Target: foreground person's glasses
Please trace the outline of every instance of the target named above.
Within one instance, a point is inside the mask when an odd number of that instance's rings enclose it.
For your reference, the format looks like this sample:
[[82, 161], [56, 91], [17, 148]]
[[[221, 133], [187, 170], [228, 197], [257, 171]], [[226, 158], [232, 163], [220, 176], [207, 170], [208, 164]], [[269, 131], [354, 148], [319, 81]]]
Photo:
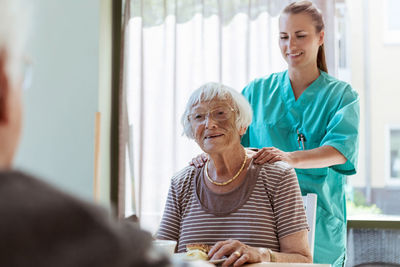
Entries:
[[205, 112], [195, 112], [188, 115], [189, 119], [192, 123], [199, 124], [204, 123], [207, 117], [219, 122], [229, 120], [235, 110], [231, 107], [227, 106], [228, 107], [218, 107], [212, 110]]
[[32, 82], [32, 76], [33, 72], [32, 68], [32, 64], [31, 60], [27, 57], [24, 58], [23, 67], [23, 76], [22, 89], [23, 91], [27, 91], [31, 86]]

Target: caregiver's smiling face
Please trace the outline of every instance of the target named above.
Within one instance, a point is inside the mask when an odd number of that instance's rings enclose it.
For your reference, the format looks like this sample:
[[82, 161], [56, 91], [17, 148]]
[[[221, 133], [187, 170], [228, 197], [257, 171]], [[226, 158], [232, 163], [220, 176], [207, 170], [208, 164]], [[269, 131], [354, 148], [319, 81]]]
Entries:
[[289, 68], [306, 67], [317, 67], [317, 56], [319, 47], [323, 44], [324, 36], [324, 31], [316, 32], [316, 28], [312, 19], [311, 16], [305, 13], [301, 13], [297, 14], [282, 14], [279, 20], [279, 45], [283, 57], [288, 64]]

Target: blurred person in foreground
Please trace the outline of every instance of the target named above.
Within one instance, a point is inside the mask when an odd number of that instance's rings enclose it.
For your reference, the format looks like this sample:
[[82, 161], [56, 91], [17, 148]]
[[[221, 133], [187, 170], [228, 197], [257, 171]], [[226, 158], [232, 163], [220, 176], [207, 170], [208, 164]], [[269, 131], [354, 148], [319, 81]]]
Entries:
[[208, 83], [193, 92], [187, 104], [182, 120], [184, 132], [189, 138], [194, 139], [203, 151], [209, 155], [209, 159], [201, 169], [189, 165], [173, 177], [165, 207], [163, 218], [157, 235], [158, 239], [177, 240], [178, 252], [184, 252], [189, 244], [198, 243], [213, 246], [208, 253], [209, 258], [213, 260], [228, 257], [222, 266], [238, 266], [249, 263], [276, 261], [281, 262], [313, 262], [308, 244], [307, 231], [308, 227], [299, 186], [294, 169], [284, 162], [267, 163], [256, 165], [253, 160], [254, 151], [244, 149], [240, 142], [252, 120], [252, 110], [249, 103], [241, 94], [226, 86], [215, 83]]
[[166, 266], [165, 258], [157, 256], [151, 248], [151, 236], [147, 233], [142, 231], [132, 224], [116, 223], [99, 207], [79, 200], [52, 187], [28, 175], [12, 169], [12, 164], [21, 133], [22, 117], [21, 88], [23, 84], [23, 50], [25, 34], [23, 22], [26, 18], [25, 13], [26, 8], [19, 0], [0, 0], [0, 241], [0, 266], [16, 267], [33, 266], [37, 267], [46, 266], [70, 267], [89, 266], [103, 267], [134, 266]]

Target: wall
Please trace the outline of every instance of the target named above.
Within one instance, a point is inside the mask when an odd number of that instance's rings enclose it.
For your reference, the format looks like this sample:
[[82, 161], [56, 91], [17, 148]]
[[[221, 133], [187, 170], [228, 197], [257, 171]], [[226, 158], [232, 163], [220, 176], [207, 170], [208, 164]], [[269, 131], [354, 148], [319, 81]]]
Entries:
[[364, 50], [365, 48], [363, 40], [364, 36], [363, 31], [363, 15], [362, 0], [353, 0], [351, 1], [346, 1], [349, 17], [349, 22], [348, 26], [350, 32], [349, 37], [350, 47], [350, 51], [351, 81], [352, 87], [359, 93], [360, 99], [360, 112], [361, 110], [360, 127], [359, 152], [358, 169], [357, 174], [349, 177], [349, 182], [354, 186], [365, 186], [365, 178], [366, 174], [365, 169], [365, 160], [366, 156], [365, 147], [365, 115], [365, 105], [364, 82]]
[[[94, 143], [94, 130], [95, 112], [99, 110], [106, 110], [109, 106], [104, 99], [108, 97], [107, 91], [110, 87], [107, 83], [107, 67], [100, 67], [99, 62], [106, 63], [108, 54], [104, 51], [110, 48], [106, 43], [107, 35], [103, 31], [108, 29], [104, 19], [110, 20], [110, 16], [104, 18], [104, 8], [109, 8], [110, 1], [84, 0], [55, 1], [51, 0], [37, 0], [32, 3], [33, 8], [32, 33], [27, 49], [28, 53], [33, 62], [33, 83], [30, 89], [24, 93], [25, 113], [24, 130], [16, 162], [16, 166], [33, 173], [45, 180], [69, 192], [88, 199], [93, 199]], [[102, 157], [103, 165], [101, 198], [103, 202], [107, 202], [109, 198], [109, 182], [107, 170], [107, 159]], [[102, 130], [102, 145], [107, 153], [107, 115]], [[99, 72], [104, 73], [100, 78]]]
[[[353, 87], [359, 89], [361, 101], [362, 117], [360, 151], [360, 174], [354, 177], [352, 183], [357, 187], [361, 187], [365, 186], [365, 171], [369, 169], [371, 177], [371, 185], [375, 188], [382, 188], [387, 187], [386, 176], [386, 164], [388, 160], [386, 153], [386, 126], [390, 124], [395, 124], [400, 125], [399, 106], [399, 102], [400, 92], [398, 86], [400, 82], [400, 77], [398, 74], [398, 61], [400, 58], [400, 44], [391, 45], [385, 44], [383, 35], [384, 31], [384, 19], [385, 17], [383, 1], [368, 1], [368, 23], [368, 44], [369, 48], [364, 44], [363, 15], [363, 5], [367, 2], [359, 0], [350, 0], [345, 2], [349, 9], [351, 36], [351, 53], [352, 83]], [[370, 76], [368, 77], [370, 90], [370, 112], [371, 116], [368, 121], [371, 132], [371, 165], [367, 167], [365, 163], [366, 154], [364, 149], [365, 145], [365, 113], [366, 105], [364, 91], [365, 89], [364, 64], [368, 64]], [[368, 48], [368, 59], [364, 58], [364, 49]]]
[[396, 45], [389, 45], [384, 43], [383, 33], [384, 25], [384, 9], [381, 1], [369, 1], [370, 7], [370, 12], [369, 16], [371, 21], [370, 39], [371, 55], [371, 97], [373, 101], [371, 106], [372, 114], [371, 122], [373, 147], [372, 153], [375, 159], [372, 167], [373, 187], [383, 187], [385, 184], [385, 178], [386, 160], [390, 160], [386, 156], [386, 144], [385, 127], [389, 124], [395, 124], [400, 125], [400, 117], [399, 102], [400, 92], [399, 90], [400, 78], [398, 70], [398, 62], [400, 59], [400, 43]]

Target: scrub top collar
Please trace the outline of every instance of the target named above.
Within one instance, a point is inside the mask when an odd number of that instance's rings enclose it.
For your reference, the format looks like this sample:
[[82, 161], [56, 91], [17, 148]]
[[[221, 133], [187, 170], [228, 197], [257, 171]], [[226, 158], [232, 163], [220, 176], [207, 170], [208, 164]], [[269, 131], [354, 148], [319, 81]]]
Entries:
[[312, 101], [316, 94], [317, 89], [318, 90], [322, 90], [324, 88], [320, 85], [324, 79], [325, 74], [324, 72], [320, 70], [320, 74], [317, 79], [310, 84], [300, 96], [296, 101], [295, 98], [291, 84], [290, 78], [289, 77], [288, 70], [286, 70], [283, 74], [282, 81], [281, 81], [283, 85], [282, 88], [283, 91], [281, 95], [282, 99], [282, 101], [288, 105], [288, 107], [297, 106], [302, 106], [309, 103], [311, 101]]

